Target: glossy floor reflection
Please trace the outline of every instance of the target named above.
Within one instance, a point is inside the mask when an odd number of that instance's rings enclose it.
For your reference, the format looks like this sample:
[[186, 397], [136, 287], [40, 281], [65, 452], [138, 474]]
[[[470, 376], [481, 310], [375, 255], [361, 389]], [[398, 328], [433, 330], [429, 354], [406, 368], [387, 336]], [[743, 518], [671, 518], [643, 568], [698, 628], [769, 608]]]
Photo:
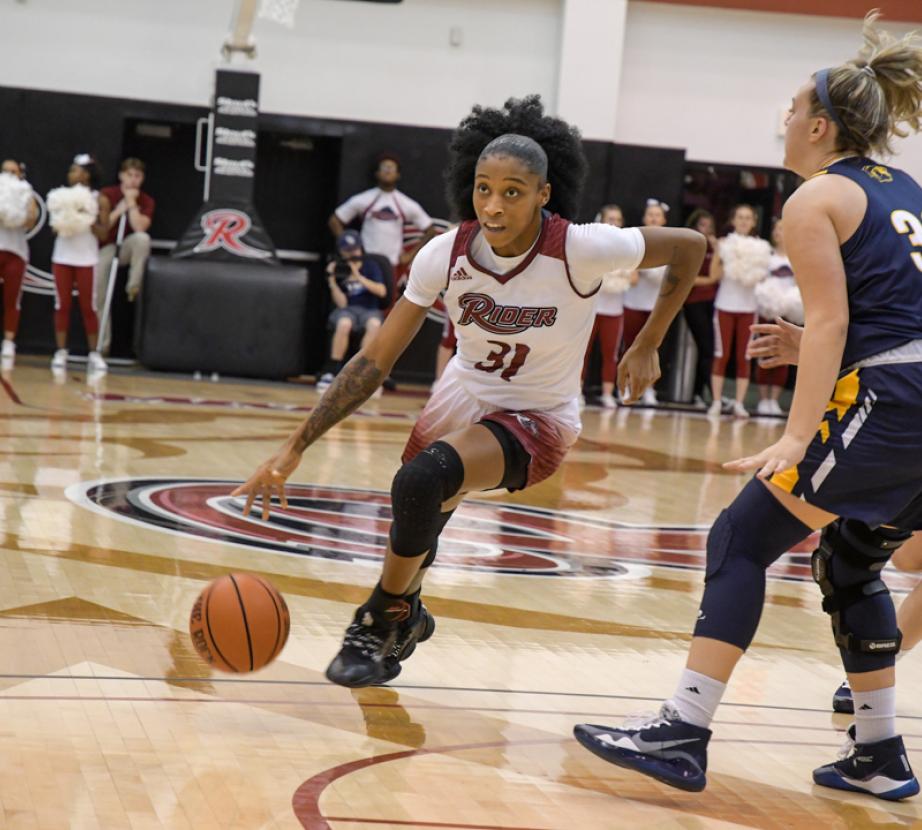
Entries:
[[[776, 565], [757, 642], [733, 680], [716, 726], [706, 792], [684, 794], [607, 765], [582, 750], [569, 736], [575, 721], [609, 721], [656, 706], [670, 692], [683, 658], [701, 586], [706, 527], [745, 480], [722, 470], [720, 462], [769, 443], [782, 429], [777, 421], [711, 422], [702, 416], [648, 411], [585, 412], [585, 433], [561, 473], [524, 494], [488, 494], [458, 511], [426, 586], [427, 603], [439, 622], [435, 638], [421, 646], [391, 687], [351, 691], [331, 686], [321, 676], [352, 610], [373, 584], [389, 517], [387, 492], [401, 449], [424, 397], [413, 393], [386, 394], [336, 429], [304, 458], [288, 510], [276, 506], [268, 526], [253, 520], [227, 492], [268, 455], [317, 398], [311, 389], [291, 384], [212, 383], [138, 373], [114, 374], [90, 387], [78, 373], [57, 384], [44, 366], [24, 359], [0, 384], [4, 421], [0, 475], [0, 646], [6, 658], [0, 676], [0, 826], [12, 828], [299, 828], [345, 830], [418, 827], [519, 830], [601, 830], [605, 828], [784, 828], [909, 827], [922, 822], [922, 808], [914, 802], [893, 805], [812, 788], [810, 770], [835, 756], [847, 722], [828, 707], [841, 673], [809, 571], [809, 542]], [[249, 570], [267, 576], [287, 597], [293, 634], [279, 660], [263, 672], [239, 677], [213, 674], [198, 660], [185, 632], [191, 603], [207, 581], [230, 570]], [[917, 765], [922, 765], [922, 705], [913, 690], [922, 680], [920, 657], [900, 661], [899, 723]], [[889, 573], [891, 587], [905, 592], [916, 579]]]

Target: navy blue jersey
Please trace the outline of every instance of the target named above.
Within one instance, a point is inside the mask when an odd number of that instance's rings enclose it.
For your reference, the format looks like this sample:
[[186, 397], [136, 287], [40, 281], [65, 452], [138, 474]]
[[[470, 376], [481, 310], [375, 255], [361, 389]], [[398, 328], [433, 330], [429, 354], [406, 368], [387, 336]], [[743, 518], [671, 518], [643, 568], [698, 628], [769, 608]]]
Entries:
[[906, 173], [865, 158], [853, 157], [834, 163], [826, 172], [847, 177], [858, 184], [866, 193], [868, 202], [865, 216], [856, 232], [841, 247], [846, 276], [850, 318], [842, 367], [848, 367], [863, 359], [922, 337], [922, 188]]

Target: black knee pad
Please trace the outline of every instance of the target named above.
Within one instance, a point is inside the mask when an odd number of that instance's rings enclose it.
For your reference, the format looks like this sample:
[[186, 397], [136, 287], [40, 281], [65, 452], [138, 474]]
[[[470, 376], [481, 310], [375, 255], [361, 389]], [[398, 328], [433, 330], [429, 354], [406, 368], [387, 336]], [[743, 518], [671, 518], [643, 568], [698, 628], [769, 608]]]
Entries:
[[438, 540], [441, 533], [447, 523], [455, 511], [453, 510], [440, 514], [439, 520], [437, 526], [436, 538], [420, 568], [427, 568], [432, 565], [436, 557], [438, 549]]
[[809, 535], [810, 529], [788, 511], [761, 482], [752, 479], [730, 506], [719, 515], [708, 536], [705, 587], [694, 634], [734, 645], [744, 650], [748, 648], [756, 632], [764, 602], [766, 570], [777, 559]]
[[391, 548], [397, 556], [416, 557], [431, 550], [447, 518], [442, 521], [441, 505], [460, 491], [464, 478], [463, 462], [455, 449], [446, 442], [438, 441], [426, 448], [400, 469], [394, 479], [391, 490], [393, 520], [390, 531]]
[[840, 519], [830, 524], [822, 533], [819, 546], [812, 556], [812, 574], [823, 594], [823, 608], [831, 617], [833, 634], [848, 672], [868, 672], [892, 666], [901, 643], [901, 635], [897, 627], [895, 610], [887, 587], [880, 578], [881, 571], [895, 551], [911, 536], [911, 532], [882, 527], [873, 529], [861, 521]]
[[498, 422], [486, 419], [478, 423], [490, 430], [500, 445], [504, 455], [504, 474], [501, 482], [497, 485], [497, 489], [506, 489], [510, 492], [526, 488], [531, 456], [524, 448], [519, 440], [504, 426]]

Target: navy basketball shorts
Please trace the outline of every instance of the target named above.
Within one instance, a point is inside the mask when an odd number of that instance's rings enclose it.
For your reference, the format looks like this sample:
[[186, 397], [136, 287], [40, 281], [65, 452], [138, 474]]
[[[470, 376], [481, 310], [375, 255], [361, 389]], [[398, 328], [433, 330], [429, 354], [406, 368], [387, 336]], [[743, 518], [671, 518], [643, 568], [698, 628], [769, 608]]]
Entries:
[[842, 517], [860, 520], [873, 527], [887, 524], [906, 530], [922, 530], [922, 362], [863, 366], [840, 377], [817, 433], [809, 446], [803, 462], [771, 477], [773, 484], [815, 506]]

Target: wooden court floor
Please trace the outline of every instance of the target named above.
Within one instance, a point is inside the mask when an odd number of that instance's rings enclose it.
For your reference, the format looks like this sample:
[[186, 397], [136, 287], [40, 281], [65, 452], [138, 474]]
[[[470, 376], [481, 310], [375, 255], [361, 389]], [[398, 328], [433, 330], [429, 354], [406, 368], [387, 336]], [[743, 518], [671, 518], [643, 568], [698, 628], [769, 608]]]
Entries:
[[[525, 494], [489, 494], [462, 508], [450, 524], [424, 593], [439, 626], [390, 687], [352, 691], [328, 685], [322, 675], [352, 611], [374, 582], [387, 520], [387, 491], [397, 460], [424, 395], [399, 392], [370, 403], [310, 451], [295, 478], [290, 510], [264, 524], [226, 494], [266, 456], [318, 398], [310, 387], [114, 373], [91, 387], [77, 371], [58, 384], [43, 363], [25, 359], [0, 381], [4, 420], [0, 480], [3, 554], [0, 569], [0, 828], [297, 828], [345, 830], [601, 830], [609, 828], [905, 828], [922, 825], [922, 801], [894, 804], [815, 789], [810, 770], [834, 758], [848, 721], [828, 709], [842, 673], [808, 568], [809, 544], [776, 565], [757, 642], [733, 679], [715, 725], [707, 791], [688, 795], [602, 763], [570, 738], [573, 723], [617, 721], [625, 715], [655, 709], [674, 689], [700, 593], [706, 527], [745, 481], [720, 469], [720, 462], [769, 443], [782, 429], [778, 422], [709, 422], [704, 416], [647, 411], [585, 412], [585, 433], [561, 473]], [[206, 582], [233, 569], [262, 573], [284, 593], [291, 611], [292, 637], [276, 664], [254, 675], [216, 675], [196, 657], [186, 634], [189, 609]], [[899, 724], [917, 767], [922, 769], [922, 653], [900, 661]], [[891, 587], [904, 592], [915, 580], [890, 572]]]

